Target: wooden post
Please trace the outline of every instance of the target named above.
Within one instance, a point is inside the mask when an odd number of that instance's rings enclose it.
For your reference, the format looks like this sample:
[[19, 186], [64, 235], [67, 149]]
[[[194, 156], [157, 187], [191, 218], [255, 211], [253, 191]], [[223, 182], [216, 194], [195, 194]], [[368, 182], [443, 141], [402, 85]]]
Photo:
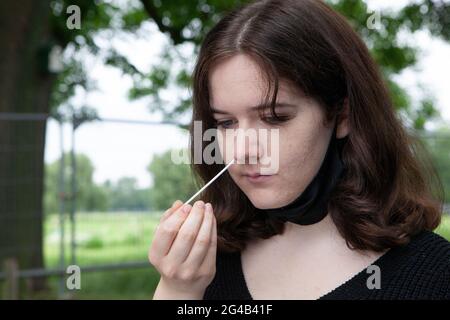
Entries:
[[9, 258], [4, 261], [4, 272], [6, 276], [5, 280], [4, 295], [4, 300], [18, 300], [19, 296], [19, 269], [18, 265], [17, 260], [13, 258]]

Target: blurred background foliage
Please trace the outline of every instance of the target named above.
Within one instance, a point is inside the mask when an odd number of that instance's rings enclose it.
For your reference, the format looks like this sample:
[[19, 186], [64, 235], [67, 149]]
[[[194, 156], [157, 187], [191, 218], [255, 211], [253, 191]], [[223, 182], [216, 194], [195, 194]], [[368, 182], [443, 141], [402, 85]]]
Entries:
[[[134, 85], [129, 94], [131, 99], [146, 98], [154, 102], [150, 104], [150, 112], [160, 112], [166, 119], [178, 119], [180, 115], [186, 113], [191, 106], [189, 97], [181, 98], [178, 104], [170, 106], [161, 103], [160, 92], [172, 85], [185, 89], [190, 87], [190, 67], [195, 56], [185, 58], [179, 52], [179, 47], [188, 44], [193, 45], [195, 54], [205, 34], [227, 11], [248, 1], [219, 0], [201, 1], [193, 1], [173, 0], [169, 1], [149, 0], [130, 1], [123, 7], [109, 3], [81, 2], [80, 6], [84, 14], [82, 30], [75, 32], [66, 28], [58, 19], [59, 15], [52, 15], [56, 38], [63, 47], [72, 44], [75, 50], [89, 50], [97, 54], [102, 50], [105, 63], [115, 66], [133, 78]], [[418, 44], [405, 41], [406, 36], [420, 30], [428, 30], [432, 36], [448, 41], [450, 36], [450, 4], [446, 2], [426, 0], [412, 3], [395, 12], [383, 11], [380, 15], [380, 23], [377, 29], [367, 29], [367, 21], [371, 13], [363, 0], [342, 0], [340, 1], [328, 1], [334, 8], [345, 16], [364, 39], [380, 67], [390, 87], [397, 110], [401, 111], [410, 125], [418, 129], [423, 129], [426, 121], [432, 121], [439, 114], [433, 105], [433, 96], [428, 96], [414, 105], [407, 91], [394, 81], [394, 76], [400, 74], [403, 70], [416, 64], [419, 49]], [[171, 45], [166, 47], [161, 56], [161, 62], [156, 64], [149, 70], [140, 70], [113, 48], [101, 48], [95, 44], [93, 37], [96, 32], [106, 29], [111, 32], [134, 32], [149, 19], [156, 23], [160, 32], [164, 33], [171, 40]], [[57, 79], [69, 89], [75, 84], [89, 88], [85, 70], [74, 61], [69, 60], [67, 67], [69, 72], [63, 72]], [[63, 1], [54, 1], [53, 7], [63, 8], [68, 4]], [[182, 66], [174, 71], [173, 64], [174, 59]], [[63, 15], [64, 10], [53, 11], [57, 14]], [[61, 105], [61, 99], [55, 99], [56, 105]], [[66, 90], [67, 97], [74, 92], [70, 90]]]

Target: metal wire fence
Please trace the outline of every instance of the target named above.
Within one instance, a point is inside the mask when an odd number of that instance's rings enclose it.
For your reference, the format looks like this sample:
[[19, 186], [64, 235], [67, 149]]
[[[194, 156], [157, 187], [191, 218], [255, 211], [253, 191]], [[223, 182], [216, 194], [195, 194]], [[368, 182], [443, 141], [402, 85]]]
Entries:
[[[0, 140], [1, 165], [0, 170], [9, 171], [0, 173], [1, 200], [4, 204], [0, 213], [0, 223], [3, 227], [1, 234], [0, 253], [3, 263], [0, 273], [0, 283], [3, 282], [3, 298], [14, 299], [20, 297], [20, 279], [26, 279], [54, 277], [58, 279], [56, 289], [58, 298], [67, 295], [67, 266], [78, 265], [83, 273], [144, 268], [148, 268], [147, 252], [153, 232], [159, 217], [159, 212], [150, 210], [111, 212], [84, 212], [77, 208], [77, 199], [80, 193], [77, 189], [77, 142], [78, 128], [90, 126], [94, 123], [107, 125], [112, 123], [130, 126], [142, 126], [146, 128], [164, 125], [180, 127], [179, 123], [169, 121], [159, 122], [136, 120], [96, 118], [82, 123], [87, 119], [73, 118], [69, 122], [70, 130], [64, 130], [62, 117], [54, 119], [45, 114], [19, 114], [1, 113], [0, 118], [0, 128], [9, 125], [9, 132], [15, 132], [16, 136], [3, 136]], [[47, 189], [41, 194], [58, 200], [57, 212], [24, 212], [28, 206], [19, 201], [33, 201], [34, 207], [39, 207], [40, 199], [36, 199], [33, 190], [40, 190], [43, 183], [39, 162], [42, 158], [44, 136], [26, 142], [17, 137], [23, 135], [28, 139], [37, 134], [43, 134], [45, 126], [50, 120], [59, 123], [59, 148], [59, 171], [54, 182], [57, 186], [50, 195]], [[443, 135], [423, 135], [422, 139], [428, 147], [432, 155], [439, 173], [443, 178], [447, 196], [450, 195], [450, 137]], [[120, 152], [120, 143], [112, 141], [106, 133], [105, 138], [109, 144], [94, 146], [97, 152], [109, 152], [112, 160], [116, 154]], [[140, 149], [151, 134], [142, 132], [135, 136], [140, 136], [142, 140], [131, 142], [136, 149]], [[32, 259], [42, 267], [32, 268], [22, 268], [21, 261]], [[24, 252], [36, 252], [42, 256], [42, 261], [32, 255], [24, 255], [23, 260], [14, 258], [17, 253]], [[66, 153], [64, 144], [68, 134], [70, 138], [70, 151]], [[22, 191], [30, 193], [29, 197], [18, 197]], [[20, 234], [28, 233], [34, 237], [16, 237]], [[445, 205], [445, 212], [450, 213], [450, 205]], [[64, 173], [69, 168], [70, 176]]]
[[[59, 124], [59, 139], [51, 139], [53, 145], [59, 140], [59, 146], [50, 146], [54, 150], [59, 148], [58, 173], [50, 178], [58, 181], [50, 181], [57, 187], [50, 190], [43, 190], [42, 198], [50, 197], [58, 203], [57, 210], [45, 210], [41, 212], [23, 213], [11, 209], [19, 209], [19, 194], [24, 190], [39, 190], [40, 185], [47, 187], [48, 174], [34, 167], [18, 168], [16, 160], [35, 163], [42, 160], [44, 141], [30, 141], [25, 143], [15, 136], [3, 137], [0, 148], [3, 160], [1, 169], [15, 172], [14, 176], [2, 174], [0, 181], [2, 198], [5, 205], [0, 216], [0, 224], [10, 230], [10, 234], [2, 234], [2, 241], [0, 245], [0, 257], [3, 263], [0, 272], [0, 283], [4, 282], [2, 294], [4, 298], [14, 299], [20, 296], [19, 280], [52, 277], [58, 277], [57, 297], [67, 296], [67, 288], [68, 266], [80, 266], [82, 273], [142, 268], [149, 267], [147, 259], [147, 251], [159, 213], [148, 208], [138, 211], [125, 208], [121, 211], [85, 210], [78, 208], [80, 195], [84, 190], [77, 190], [79, 185], [77, 179], [82, 178], [77, 163], [77, 149], [84, 142], [77, 142], [76, 136], [87, 127], [101, 123], [102, 127], [97, 129], [99, 135], [105, 137], [105, 142], [95, 146], [95, 152], [103, 152], [114, 162], [115, 154], [120, 153], [120, 142], [111, 141], [108, 128], [112, 124], [123, 126], [125, 131], [131, 126], [143, 128], [133, 141], [123, 141], [138, 150], [144, 146], [150, 137], [155, 136], [148, 129], [163, 126], [169, 126], [173, 129], [183, 127], [180, 123], [169, 121], [150, 121], [104, 118], [86, 119], [74, 118], [70, 119], [54, 118], [46, 114], [24, 114], [2, 113], [0, 117], [0, 126], [9, 126], [19, 134], [24, 134], [29, 137], [40, 132], [35, 128], [43, 128], [51, 122]], [[42, 261], [33, 260], [42, 267], [24, 269], [21, 265], [21, 261], [29, 262], [24, 258], [14, 258], [17, 254], [24, 251], [35, 252], [42, 255]], [[34, 242], [15, 235], [26, 232], [29, 225], [38, 226], [42, 231], [33, 233]], [[64, 145], [69, 140], [70, 150]], [[134, 156], [130, 154], [128, 159]]]

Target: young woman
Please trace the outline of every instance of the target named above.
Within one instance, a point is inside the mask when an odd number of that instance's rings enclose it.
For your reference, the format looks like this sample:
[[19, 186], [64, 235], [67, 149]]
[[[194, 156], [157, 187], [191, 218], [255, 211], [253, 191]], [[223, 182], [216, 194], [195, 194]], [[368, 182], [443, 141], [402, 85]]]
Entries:
[[[414, 139], [410, 137], [397, 117], [385, 84], [364, 43], [343, 17], [319, 0], [270, 0], [253, 2], [228, 14], [207, 35], [201, 47], [193, 77], [193, 122], [201, 121], [203, 130], [214, 128], [221, 132], [239, 129], [278, 129], [278, 169], [261, 175], [267, 147], [255, 141], [234, 149], [231, 156], [224, 150], [235, 141], [224, 135], [217, 140], [224, 163], [219, 164], [193, 163], [193, 169], [203, 184], [209, 181], [232, 159], [236, 162], [203, 192], [201, 199], [192, 207], [177, 201], [162, 217], [149, 252], [149, 260], [162, 275], [153, 299], [450, 299], [450, 243], [432, 231], [440, 224], [442, 210], [438, 177], [421, 159]], [[195, 151], [193, 124], [191, 130], [191, 151], [193, 159]], [[202, 152], [210, 142], [202, 141]]]

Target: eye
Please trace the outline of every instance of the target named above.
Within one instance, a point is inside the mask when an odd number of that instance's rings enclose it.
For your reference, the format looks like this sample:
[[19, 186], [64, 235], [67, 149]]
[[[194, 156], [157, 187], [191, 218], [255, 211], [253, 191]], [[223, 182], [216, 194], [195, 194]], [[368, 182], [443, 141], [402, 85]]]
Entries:
[[232, 125], [233, 121], [234, 120], [223, 120], [225, 121], [216, 120], [215, 122], [215, 126], [219, 128], [219, 127], [224, 128], [228, 128]]
[[277, 124], [285, 122], [290, 119], [290, 116], [286, 115], [278, 115], [278, 117], [274, 117], [270, 116], [262, 117], [262, 120], [267, 123], [272, 124]]

